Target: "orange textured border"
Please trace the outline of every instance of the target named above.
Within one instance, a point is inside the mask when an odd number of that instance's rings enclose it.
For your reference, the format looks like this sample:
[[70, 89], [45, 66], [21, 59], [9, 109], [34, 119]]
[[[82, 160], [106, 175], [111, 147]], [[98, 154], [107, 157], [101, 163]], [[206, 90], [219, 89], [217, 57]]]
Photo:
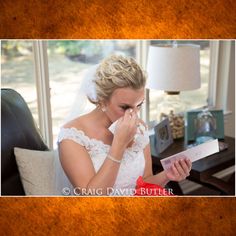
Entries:
[[184, 39], [229, 38], [235, 38], [236, 32], [236, 0], [165, 0], [105, 0], [72, 0], [68, 1], [60, 0], [55, 1], [53, 0], [0, 0], [0, 7], [1, 11], [0, 18], [0, 38], [53, 38], [75, 39], [114, 38], [139, 38], [143, 39], [152, 38], [159, 39], [180, 38]]
[[[117, 38], [144, 39], [148, 38], [163, 39], [206, 39], [235, 38], [236, 32], [236, 1], [232, 0], [155, 0], [151, 1], [143, 0], [139, 1], [135, 0], [79, 0], [64, 1], [42, 0], [0, 0], [0, 38], [29, 39], [49, 38], [54, 39], [82, 39]], [[69, 233], [73, 235], [83, 234], [110, 235], [114, 233], [124, 235], [130, 234], [158, 235], [162, 233], [186, 235], [212, 234], [221, 235], [234, 235], [235, 220], [235, 208], [236, 198], [183, 197], [161, 198], [87, 198], [55, 197], [51, 198], [23, 197], [14, 197], [8, 198], [0, 197], [0, 235], [28, 234], [33, 235], [37, 232], [41, 235], [65, 235]]]
[[162, 198], [158, 197], [146, 198], [109, 198], [111, 197], [101, 198], [70, 197], [64, 198], [60, 197], [54, 198], [31, 198], [25, 197], [23, 198], [2, 198], [0, 202], [0, 227], [1, 235], [16, 235], [16, 231], [20, 235], [32, 235], [41, 232], [41, 235], [66, 235], [70, 233], [74, 235], [161, 235], [164, 233], [168, 235], [175, 235], [176, 232], [179, 235], [205, 235], [210, 233], [214, 235], [235, 235], [235, 227], [236, 223], [235, 212], [235, 198], [190, 198], [180, 197]]

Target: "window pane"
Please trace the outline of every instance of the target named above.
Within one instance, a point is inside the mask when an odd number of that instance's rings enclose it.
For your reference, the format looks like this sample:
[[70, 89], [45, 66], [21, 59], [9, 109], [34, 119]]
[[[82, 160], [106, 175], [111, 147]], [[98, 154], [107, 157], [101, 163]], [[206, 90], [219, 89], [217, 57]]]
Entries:
[[[90, 67], [98, 63], [105, 57], [111, 54], [121, 54], [136, 57], [136, 40], [85, 40], [71, 41], [67, 40], [65, 41], [48, 41], [48, 48], [49, 72], [50, 81], [52, 114], [54, 145], [56, 145], [57, 136], [60, 128], [71, 113], [72, 106], [75, 109], [82, 107], [83, 103], [78, 97], [78, 92], [80, 88], [82, 80]], [[87, 109], [91, 109], [93, 106], [91, 103]], [[74, 100], [78, 98], [76, 102]]]
[[39, 124], [38, 119], [37, 97], [36, 88], [35, 76], [34, 71], [34, 66], [32, 48], [32, 41], [23, 41], [19, 40], [15, 41], [3, 40], [5, 41], [1, 41], [1, 88], [10, 88], [16, 90], [24, 98], [28, 105], [37, 124]]
[[[200, 45], [200, 64], [201, 84], [201, 88], [196, 90], [188, 91], [184, 91], [180, 93], [180, 96], [181, 100], [185, 102], [187, 111], [188, 110], [198, 108], [207, 105], [208, 93], [209, 74], [210, 62], [210, 45], [209, 41], [201, 40], [192, 40], [194, 41], [186, 40], [178, 40], [174, 42], [176, 42], [180, 44], [195, 44]], [[160, 120], [157, 116], [157, 104], [161, 102], [163, 98], [164, 94], [164, 91], [150, 90], [150, 120]], [[172, 40], [164, 41], [153, 40], [150, 45], [155, 44], [172, 44], [173, 42]]]

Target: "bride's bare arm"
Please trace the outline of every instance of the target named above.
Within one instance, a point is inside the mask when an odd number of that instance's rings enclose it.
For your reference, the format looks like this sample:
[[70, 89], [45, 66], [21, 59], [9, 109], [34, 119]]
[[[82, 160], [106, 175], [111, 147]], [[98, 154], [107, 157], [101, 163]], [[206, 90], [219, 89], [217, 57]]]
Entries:
[[[70, 140], [63, 140], [59, 146], [60, 158], [63, 168], [74, 187], [86, 189], [89, 191], [93, 192], [97, 189], [101, 190], [103, 194], [107, 194], [106, 190], [114, 185], [118, 172], [120, 164], [108, 158], [106, 158], [104, 162], [96, 174], [94, 167], [90, 157], [86, 149], [82, 146]], [[123, 118], [118, 122], [117, 126], [111, 147], [108, 154], [118, 161], [122, 159], [124, 151], [127, 145], [133, 138], [136, 132], [136, 117], [130, 117], [130, 113], [126, 112]]]
[[[105, 160], [98, 172], [96, 173], [92, 162], [90, 157], [88, 153], [84, 147], [70, 140], [63, 140], [60, 144], [59, 150], [60, 152], [60, 158], [62, 166], [69, 179], [74, 187], [78, 188], [82, 191], [88, 190], [86, 191], [96, 192], [96, 188], [97, 189], [101, 190], [103, 194], [107, 194], [106, 191], [108, 187], [112, 187], [114, 185], [119, 168], [120, 164], [111, 160], [107, 158]], [[117, 145], [112, 145], [111, 150], [110, 148], [109, 154], [118, 160], [121, 160], [123, 155], [124, 150], [123, 150]]]

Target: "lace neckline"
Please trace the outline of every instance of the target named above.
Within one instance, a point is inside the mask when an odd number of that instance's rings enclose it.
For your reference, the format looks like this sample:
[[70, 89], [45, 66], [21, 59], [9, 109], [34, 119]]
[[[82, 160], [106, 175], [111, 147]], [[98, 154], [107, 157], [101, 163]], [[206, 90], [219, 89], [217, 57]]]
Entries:
[[109, 148], [112, 146], [108, 144], [107, 144], [100, 140], [93, 138], [90, 137], [86, 135], [84, 131], [74, 127], [64, 128], [64, 127], [61, 129], [69, 129], [73, 130], [78, 133], [82, 134], [82, 135], [93, 142], [97, 142], [96, 143], [104, 145], [104, 146]]
[[[147, 132], [143, 135], [138, 135], [135, 139], [133, 143], [130, 147], [127, 147], [125, 151], [130, 152], [137, 152], [142, 151], [149, 142], [149, 138]], [[102, 146], [107, 150], [109, 150], [111, 147], [111, 145], [105, 143], [101, 140], [99, 140], [95, 138], [91, 138], [87, 136], [83, 130], [78, 129], [74, 127], [65, 128], [63, 127], [62, 126], [61, 130], [71, 130], [82, 136], [91, 143], [96, 144], [96, 146]]]

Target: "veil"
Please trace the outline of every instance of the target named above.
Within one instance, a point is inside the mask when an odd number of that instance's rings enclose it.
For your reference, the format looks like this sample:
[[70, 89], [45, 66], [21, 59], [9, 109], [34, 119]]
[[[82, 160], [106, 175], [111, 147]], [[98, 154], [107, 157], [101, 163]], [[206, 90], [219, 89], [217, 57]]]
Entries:
[[[97, 64], [90, 67], [88, 68], [83, 77], [79, 88], [75, 97], [75, 99], [71, 107], [67, 116], [64, 120], [63, 122], [64, 124], [71, 120], [75, 119], [75, 118], [87, 113], [95, 108], [95, 105], [89, 102], [88, 97], [92, 100], [96, 101], [97, 97], [96, 94], [95, 83], [94, 83], [96, 71], [98, 67], [98, 64]], [[73, 187], [65, 173], [61, 165], [58, 152], [56, 152], [57, 154], [54, 160], [55, 174], [56, 195], [73, 195]]]
[[83, 78], [82, 79], [81, 84], [78, 90], [73, 103], [67, 116], [63, 122], [64, 123], [66, 123], [71, 120], [75, 119], [75, 118], [80, 116], [89, 112], [95, 108], [95, 105], [90, 102], [89, 103], [88, 97], [92, 100], [96, 100], [97, 96], [96, 95], [95, 83], [94, 83], [96, 71], [98, 67], [98, 63], [88, 68]]

